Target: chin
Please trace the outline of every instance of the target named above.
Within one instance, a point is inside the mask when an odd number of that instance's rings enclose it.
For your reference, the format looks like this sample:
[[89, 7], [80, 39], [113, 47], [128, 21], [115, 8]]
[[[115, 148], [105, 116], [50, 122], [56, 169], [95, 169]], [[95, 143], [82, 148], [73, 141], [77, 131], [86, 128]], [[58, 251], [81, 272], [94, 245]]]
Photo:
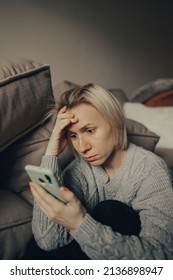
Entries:
[[90, 163], [90, 165], [95, 166], [100, 166], [104, 164], [104, 161], [102, 160], [96, 160], [88, 163]]

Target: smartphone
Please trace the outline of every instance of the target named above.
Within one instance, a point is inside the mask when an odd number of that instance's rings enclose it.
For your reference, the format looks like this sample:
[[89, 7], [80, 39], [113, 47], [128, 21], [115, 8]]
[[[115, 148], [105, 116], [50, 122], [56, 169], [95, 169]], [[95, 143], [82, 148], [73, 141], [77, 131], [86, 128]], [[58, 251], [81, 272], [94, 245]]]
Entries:
[[34, 182], [40, 185], [48, 192], [61, 201], [61, 202], [66, 203], [66, 202], [63, 197], [59, 194], [60, 185], [55, 175], [52, 170], [47, 168], [43, 168], [39, 166], [31, 165], [27, 165], [26, 164], [25, 169], [32, 182]]

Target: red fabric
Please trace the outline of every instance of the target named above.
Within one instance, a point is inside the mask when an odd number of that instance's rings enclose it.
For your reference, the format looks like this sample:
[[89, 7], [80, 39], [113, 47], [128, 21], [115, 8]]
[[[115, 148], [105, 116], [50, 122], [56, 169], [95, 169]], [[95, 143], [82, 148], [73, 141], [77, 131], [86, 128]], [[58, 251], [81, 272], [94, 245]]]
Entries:
[[164, 92], [160, 93], [156, 96], [154, 96], [144, 102], [143, 103], [147, 106], [153, 107], [162, 106], [173, 106], [173, 90], [171, 90]]

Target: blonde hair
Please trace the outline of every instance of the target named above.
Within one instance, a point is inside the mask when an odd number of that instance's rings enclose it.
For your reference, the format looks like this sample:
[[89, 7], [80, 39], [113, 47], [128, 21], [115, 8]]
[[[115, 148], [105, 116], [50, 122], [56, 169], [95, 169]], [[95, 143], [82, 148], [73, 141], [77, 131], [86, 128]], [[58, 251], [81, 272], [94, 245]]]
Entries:
[[74, 89], [64, 92], [60, 98], [57, 110], [59, 111], [62, 107], [67, 106], [67, 108], [71, 108], [81, 103], [88, 103], [92, 105], [96, 108], [112, 127], [114, 131], [118, 129], [118, 148], [122, 150], [128, 147], [127, 134], [125, 124], [125, 119], [123, 111], [121, 106], [119, 102], [115, 96], [109, 91], [96, 84], [91, 83], [86, 85], [78, 87]]

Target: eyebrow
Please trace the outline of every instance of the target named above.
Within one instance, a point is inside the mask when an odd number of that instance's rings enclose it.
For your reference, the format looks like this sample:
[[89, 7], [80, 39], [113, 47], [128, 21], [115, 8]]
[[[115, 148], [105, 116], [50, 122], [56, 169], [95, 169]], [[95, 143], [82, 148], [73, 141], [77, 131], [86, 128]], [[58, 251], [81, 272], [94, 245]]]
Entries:
[[[87, 124], [80, 128], [80, 129], [78, 130], [83, 131], [87, 128], [94, 125], [95, 127], [95, 124], [93, 123], [87, 123]], [[70, 133], [74, 133], [76, 132], [69, 130], [71, 129], [67, 129], [67, 132]]]

